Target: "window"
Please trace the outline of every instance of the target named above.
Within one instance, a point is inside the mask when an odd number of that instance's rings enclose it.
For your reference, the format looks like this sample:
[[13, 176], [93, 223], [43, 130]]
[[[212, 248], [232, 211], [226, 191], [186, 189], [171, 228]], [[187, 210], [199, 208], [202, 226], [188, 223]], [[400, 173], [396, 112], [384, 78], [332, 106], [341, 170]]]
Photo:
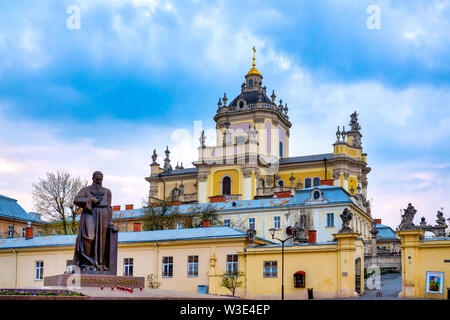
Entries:
[[265, 261], [264, 264], [264, 277], [277, 277], [277, 261]]
[[224, 219], [224, 226], [226, 227], [230, 227], [231, 225], [231, 220], [229, 219]]
[[248, 221], [248, 229], [254, 229], [255, 231], [255, 218], [249, 218]]
[[222, 194], [225, 195], [231, 195], [231, 178], [227, 176], [225, 176], [222, 181]]
[[279, 145], [279, 155], [281, 159], [283, 156], [283, 144], [280, 140]]
[[35, 280], [41, 280], [43, 279], [44, 263], [43, 261], [36, 261], [35, 278]]
[[177, 229], [182, 229], [184, 225], [182, 222], [181, 223], [177, 223], [176, 226]]
[[240, 145], [241, 144], [245, 144], [246, 140], [246, 137], [244, 136], [237, 136], [235, 139], [236, 144]]
[[334, 213], [327, 213], [327, 227], [333, 227], [334, 225]]
[[14, 236], [14, 227], [13, 225], [9, 225], [8, 228], [8, 237], [11, 238]]
[[281, 229], [281, 220], [280, 216], [276, 216], [274, 217], [273, 218], [273, 227], [276, 229]]
[[188, 256], [188, 271], [187, 276], [190, 277], [198, 277], [198, 256]]
[[319, 200], [321, 196], [321, 194], [319, 190], [317, 190], [313, 192], [313, 196], [314, 200]]
[[168, 277], [173, 277], [173, 257], [163, 257], [163, 265], [162, 276], [167, 278]]
[[284, 186], [284, 181], [283, 180], [279, 180], [278, 183], [279, 186], [282, 187]]
[[238, 270], [238, 256], [234, 254], [230, 255], [227, 255], [227, 261], [226, 270], [228, 274], [239, 271]]
[[319, 186], [320, 184], [320, 178], [316, 177], [317, 178], [314, 178], [313, 182], [313, 186]]
[[249, 81], [249, 86], [252, 87], [253, 85], [253, 81], [251, 78]]
[[305, 188], [310, 188], [311, 186], [311, 179], [310, 178], [306, 178], [305, 181]]
[[26, 229], [24, 226], [22, 229], [22, 237], [26, 237]]
[[123, 275], [126, 276], [133, 276], [133, 258], [124, 258], [124, 270]]

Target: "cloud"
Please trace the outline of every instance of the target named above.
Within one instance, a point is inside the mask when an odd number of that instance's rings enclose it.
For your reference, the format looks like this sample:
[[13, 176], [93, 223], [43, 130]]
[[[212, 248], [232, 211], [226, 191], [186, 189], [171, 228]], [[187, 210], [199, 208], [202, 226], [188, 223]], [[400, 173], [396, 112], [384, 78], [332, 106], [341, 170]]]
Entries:
[[[253, 3], [208, 2], [194, 1], [107, 0], [95, 1], [81, 0], [39, 4], [41, 11], [31, 1], [27, 10], [14, 8], [0, 12], [0, 79], [3, 85], [0, 94], [0, 192], [16, 197], [31, 211], [31, 184], [47, 172], [63, 168], [74, 174], [89, 178], [92, 170], [102, 169], [118, 203], [138, 203], [148, 193], [148, 184], [143, 178], [148, 175], [151, 152], [156, 148], [162, 165], [166, 146], [170, 148], [173, 168], [179, 160], [187, 168], [196, 158], [198, 137], [192, 128], [177, 128], [197, 119], [212, 124], [216, 100], [209, 98], [216, 92], [239, 92], [242, 78], [251, 66], [252, 47], [257, 46], [256, 63], [264, 78], [264, 84], [289, 106], [289, 114], [292, 122], [290, 156], [331, 152], [337, 126], [348, 126], [349, 114], [358, 110], [363, 136], [363, 143], [372, 171], [369, 175], [369, 196], [374, 199], [374, 215], [397, 224], [397, 211], [411, 200], [423, 213], [433, 215], [437, 206], [449, 207], [443, 190], [448, 190], [448, 166], [450, 130], [449, 49], [449, 1], [398, 2], [380, 1], [382, 24], [380, 30], [370, 31], [365, 27], [366, 7], [374, 1], [360, 2], [353, 6], [334, 2], [293, 2], [286, 5], [261, 1], [256, 8]], [[66, 5], [78, 4], [81, 8], [81, 30], [66, 29]], [[211, 145], [215, 138], [208, 135], [207, 145]]]

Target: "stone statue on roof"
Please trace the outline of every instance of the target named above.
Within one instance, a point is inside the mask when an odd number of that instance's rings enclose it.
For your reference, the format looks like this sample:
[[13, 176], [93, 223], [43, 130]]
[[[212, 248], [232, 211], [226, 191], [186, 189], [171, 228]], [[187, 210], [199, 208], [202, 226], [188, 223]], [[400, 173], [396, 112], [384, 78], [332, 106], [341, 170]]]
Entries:
[[415, 229], [418, 227], [414, 225], [413, 220], [415, 215], [417, 211], [411, 203], [409, 203], [407, 209], [403, 209], [404, 213], [401, 217], [402, 219], [400, 224], [397, 229], [400, 230], [408, 230]]
[[359, 131], [361, 128], [358, 122], [358, 115], [356, 111], [352, 114], [351, 115], [351, 119], [349, 124], [351, 127], [351, 131]]
[[339, 233], [352, 233], [354, 232], [349, 225], [353, 215], [349, 209], [347, 208], [346, 207], [340, 215], [341, 220], [342, 218], [342, 227]]

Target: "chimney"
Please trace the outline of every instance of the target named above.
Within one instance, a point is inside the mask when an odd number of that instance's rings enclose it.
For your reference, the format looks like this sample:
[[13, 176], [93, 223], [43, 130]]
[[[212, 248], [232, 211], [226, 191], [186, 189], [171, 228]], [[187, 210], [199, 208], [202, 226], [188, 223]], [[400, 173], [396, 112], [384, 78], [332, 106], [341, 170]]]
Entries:
[[133, 204], [129, 204], [125, 205], [125, 210], [133, 210], [134, 206]]
[[381, 221], [383, 220], [379, 219], [374, 219], [375, 222], [379, 224], [381, 224]]
[[120, 211], [121, 210], [121, 206], [119, 205], [115, 205], [113, 206], [112, 207], [112, 211]]
[[33, 237], [33, 229], [31, 225], [31, 222], [28, 222], [28, 224], [25, 230], [25, 238], [26, 240], [34, 238]]
[[308, 243], [316, 243], [316, 230], [309, 230], [308, 233]]

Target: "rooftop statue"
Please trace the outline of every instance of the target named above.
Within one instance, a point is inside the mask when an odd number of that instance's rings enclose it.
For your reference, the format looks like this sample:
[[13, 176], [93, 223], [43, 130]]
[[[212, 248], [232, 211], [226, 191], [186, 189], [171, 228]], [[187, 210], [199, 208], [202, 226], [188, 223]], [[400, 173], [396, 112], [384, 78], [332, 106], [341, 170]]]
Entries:
[[351, 120], [349, 124], [351, 127], [351, 131], [359, 131], [361, 128], [358, 122], [358, 115], [356, 111], [352, 114], [351, 115]]
[[351, 229], [349, 225], [353, 215], [352, 215], [351, 211], [347, 208], [345, 208], [340, 216], [342, 220], [342, 227], [339, 233], [351, 233], [355, 232]]
[[401, 217], [402, 219], [400, 224], [397, 229], [400, 230], [405, 230], [418, 229], [418, 227], [414, 225], [413, 220], [415, 215], [417, 211], [411, 203], [409, 203], [407, 209], [403, 209], [404, 213]]

